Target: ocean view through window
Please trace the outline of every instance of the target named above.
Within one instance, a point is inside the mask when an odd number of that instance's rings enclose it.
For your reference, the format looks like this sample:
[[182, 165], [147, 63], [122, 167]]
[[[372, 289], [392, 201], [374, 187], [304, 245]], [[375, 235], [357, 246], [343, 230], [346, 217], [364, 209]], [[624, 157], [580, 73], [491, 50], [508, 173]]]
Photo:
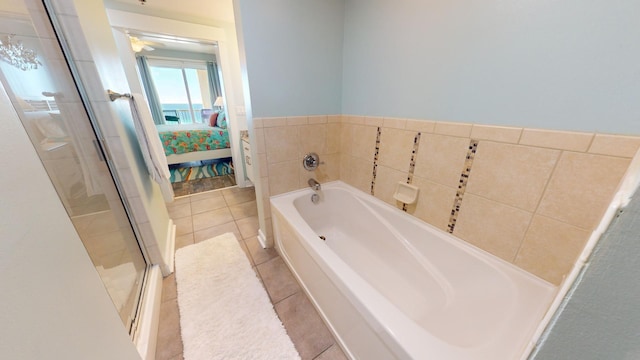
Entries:
[[203, 123], [202, 109], [212, 109], [211, 97], [208, 82], [206, 63], [193, 61], [180, 61], [149, 59], [151, 73], [159, 98], [165, 119], [168, 124], [184, 124]]

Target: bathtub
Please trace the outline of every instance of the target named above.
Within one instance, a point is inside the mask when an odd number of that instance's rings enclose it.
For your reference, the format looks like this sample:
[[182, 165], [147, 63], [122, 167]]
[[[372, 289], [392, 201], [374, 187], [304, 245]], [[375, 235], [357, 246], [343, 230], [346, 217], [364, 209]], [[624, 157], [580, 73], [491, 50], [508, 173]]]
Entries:
[[312, 189], [305, 189], [271, 197], [271, 204], [276, 248], [319, 312], [348, 356], [355, 359], [426, 359], [449, 360], [458, 359], [481, 360], [522, 359], [526, 357], [536, 330], [556, 291], [554, 286], [492, 255], [472, 246], [340, 181], [322, 184], [320, 201], [316, 204], [311, 202]]

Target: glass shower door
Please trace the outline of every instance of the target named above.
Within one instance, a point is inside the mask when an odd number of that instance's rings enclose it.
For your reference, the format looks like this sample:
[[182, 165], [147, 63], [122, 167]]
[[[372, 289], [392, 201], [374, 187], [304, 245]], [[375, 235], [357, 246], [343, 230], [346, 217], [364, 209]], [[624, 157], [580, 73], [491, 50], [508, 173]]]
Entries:
[[[8, 95], [12, 104], [41, 160], [63, 204], [127, 330], [131, 332], [138, 310], [147, 265], [112, 175], [109, 164], [105, 160], [104, 151], [97, 139], [97, 127], [89, 117], [73, 78], [44, 8], [40, 2], [21, 0], [0, 3], [0, 84]], [[16, 176], [29, 176], [29, 174], [20, 174], [19, 169], [4, 169], [16, 172]]]

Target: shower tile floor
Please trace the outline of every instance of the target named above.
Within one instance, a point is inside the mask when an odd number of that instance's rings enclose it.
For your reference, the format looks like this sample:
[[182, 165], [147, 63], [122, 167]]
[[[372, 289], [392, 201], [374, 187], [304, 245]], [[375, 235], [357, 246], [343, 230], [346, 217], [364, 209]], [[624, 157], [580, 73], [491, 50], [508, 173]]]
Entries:
[[[254, 188], [229, 188], [180, 198], [169, 205], [169, 214], [177, 225], [176, 242], [176, 249], [229, 232], [234, 233], [267, 292], [277, 313], [302, 359], [333, 360], [347, 359], [339, 346], [283, 261], [274, 249], [263, 249], [257, 240], [258, 228], [258, 220]], [[173, 274], [164, 279], [156, 355], [156, 360], [182, 360], [183, 346], [181, 338], [175, 278]]]

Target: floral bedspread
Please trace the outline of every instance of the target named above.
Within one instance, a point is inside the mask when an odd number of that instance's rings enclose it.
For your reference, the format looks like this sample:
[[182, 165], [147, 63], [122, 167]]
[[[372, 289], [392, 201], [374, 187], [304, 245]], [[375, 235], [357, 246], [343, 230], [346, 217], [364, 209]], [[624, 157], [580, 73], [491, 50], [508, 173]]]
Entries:
[[230, 148], [228, 130], [216, 127], [212, 127], [208, 129], [196, 129], [176, 131], [163, 131], [159, 133], [166, 155], [189, 153], [189, 152], [213, 150], [226, 148]]

